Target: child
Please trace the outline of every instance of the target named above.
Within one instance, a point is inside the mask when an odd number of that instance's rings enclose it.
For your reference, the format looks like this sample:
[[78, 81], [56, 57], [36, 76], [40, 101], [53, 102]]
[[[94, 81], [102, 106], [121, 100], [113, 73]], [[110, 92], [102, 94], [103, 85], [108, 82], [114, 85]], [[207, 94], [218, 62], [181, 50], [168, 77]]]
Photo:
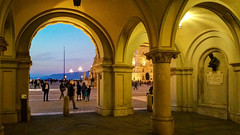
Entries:
[[86, 94], [87, 92], [86, 98], [87, 96], [86, 101], [86, 102], [90, 100], [91, 87], [91, 86], [90, 84], [88, 89], [87, 87], [87, 91]]

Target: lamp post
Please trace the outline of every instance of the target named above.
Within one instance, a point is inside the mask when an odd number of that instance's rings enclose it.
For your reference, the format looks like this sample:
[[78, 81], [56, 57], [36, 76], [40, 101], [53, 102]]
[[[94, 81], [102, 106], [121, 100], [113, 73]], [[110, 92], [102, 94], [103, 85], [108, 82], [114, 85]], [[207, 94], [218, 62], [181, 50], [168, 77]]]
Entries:
[[72, 79], [72, 77], [73, 69], [70, 69], [69, 71], [71, 74], [70, 78]]
[[81, 79], [81, 71], [83, 70], [81, 66], [79, 66], [78, 70], [80, 73], [80, 81]]

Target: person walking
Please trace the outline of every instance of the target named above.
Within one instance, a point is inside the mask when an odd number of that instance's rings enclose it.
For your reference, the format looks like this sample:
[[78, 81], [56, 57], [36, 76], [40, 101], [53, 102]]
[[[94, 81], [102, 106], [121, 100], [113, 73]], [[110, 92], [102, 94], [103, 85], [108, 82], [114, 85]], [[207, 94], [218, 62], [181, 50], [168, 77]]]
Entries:
[[87, 93], [86, 91], [87, 95], [87, 100], [85, 100], [89, 102], [90, 100], [91, 87], [91, 86], [90, 84], [88, 89], [87, 87]]
[[74, 85], [73, 87], [74, 83], [74, 82], [75, 81], [71, 80], [68, 86], [68, 92], [69, 100], [71, 100], [73, 105], [73, 109], [78, 109], [75, 104], [75, 99], [74, 98], [75, 92]]
[[136, 82], [134, 82], [134, 91], [135, 89], [138, 90], [138, 83]]
[[48, 98], [49, 88], [50, 90], [48, 82], [46, 79], [44, 84], [43, 82], [42, 89], [43, 93], [44, 91], [43, 101], [49, 101]]
[[87, 90], [87, 86], [86, 86], [85, 82], [83, 82], [82, 89], [82, 100], [85, 100]]
[[64, 98], [64, 92], [66, 89], [66, 88], [61, 80], [61, 83], [59, 87], [60, 87], [60, 90], [61, 94], [59, 99], [61, 100], [61, 98]]
[[[82, 89], [79, 81], [77, 81], [77, 101], [82, 101], [82, 99], [81, 95]], [[79, 100], [78, 98], [79, 95]]]

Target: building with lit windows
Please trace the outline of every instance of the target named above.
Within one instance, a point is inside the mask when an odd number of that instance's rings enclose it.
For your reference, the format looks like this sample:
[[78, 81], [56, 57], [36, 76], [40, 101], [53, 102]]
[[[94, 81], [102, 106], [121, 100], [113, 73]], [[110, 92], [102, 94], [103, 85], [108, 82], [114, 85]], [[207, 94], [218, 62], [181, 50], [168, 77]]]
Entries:
[[[134, 81], [140, 81], [144, 83], [149, 81], [153, 81], [153, 71], [152, 62], [151, 60], [147, 60], [145, 55], [143, 54], [147, 54], [145, 53], [149, 52], [149, 46], [147, 45], [143, 45], [139, 46], [139, 47], [134, 54], [132, 61], [132, 65], [136, 67], [133, 68], [132, 79]], [[146, 76], [147, 72], [149, 74], [149, 78], [147, 81]]]

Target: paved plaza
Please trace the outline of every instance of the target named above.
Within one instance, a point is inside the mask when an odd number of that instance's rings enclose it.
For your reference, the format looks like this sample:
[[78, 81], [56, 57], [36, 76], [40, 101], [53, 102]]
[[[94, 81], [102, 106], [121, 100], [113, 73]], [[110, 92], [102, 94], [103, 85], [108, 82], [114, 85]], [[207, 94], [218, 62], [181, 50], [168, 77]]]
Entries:
[[[57, 83], [50, 84], [49, 101], [47, 102], [43, 102], [43, 93], [41, 89], [40, 88], [34, 89], [30, 89], [29, 94], [29, 100], [31, 111], [32, 116], [41, 115], [43, 115], [62, 114], [63, 106], [63, 100], [59, 100], [60, 94], [59, 85], [58, 81]], [[150, 86], [146, 85], [141, 85], [138, 90], [132, 90], [132, 101], [133, 107], [137, 110], [146, 109], [147, 104], [146, 101], [147, 100], [146, 95]], [[90, 112], [91, 112], [95, 111], [96, 103], [96, 88], [92, 88], [91, 92], [90, 101], [88, 102], [80, 101], [76, 101], [76, 106], [80, 109], [73, 109], [71, 101], [70, 103], [70, 113]], [[66, 96], [67, 92], [67, 91], [63, 92]], [[75, 97], [76, 99], [76, 95], [75, 93]]]
[[[30, 92], [30, 98], [29, 96], [31, 110], [32, 114], [31, 121], [27, 122], [23, 122], [15, 124], [5, 124], [5, 135], [87, 135], [85, 134], [92, 135], [151, 135], [151, 118], [152, 112], [146, 112], [146, 97], [145, 95], [148, 90], [149, 86], [144, 85], [139, 88], [139, 90], [133, 90], [133, 106], [135, 110], [135, 114], [123, 117], [101, 116], [94, 112], [96, 103], [96, 89], [93, 89], [90, 102], [76, 102], [79, 109], [75, 110], [72, 109], [71, 103], [70, 102], [71, 113], [69, 117], [62, 117], [62, 100], [59, 100], [60, 93], [56, 86], [52, 86], [53, 89], [50, 90], [49, 98], [50, 102], [42, 102], [42, 91], [39, 89], [31, 89]], [[175, 135], [240, 135], [240, 125], [234, 123], [230, 121], [209, 117], [200, 115], [193, 113], [173, 112], [174, 121], [175, 125]]]

